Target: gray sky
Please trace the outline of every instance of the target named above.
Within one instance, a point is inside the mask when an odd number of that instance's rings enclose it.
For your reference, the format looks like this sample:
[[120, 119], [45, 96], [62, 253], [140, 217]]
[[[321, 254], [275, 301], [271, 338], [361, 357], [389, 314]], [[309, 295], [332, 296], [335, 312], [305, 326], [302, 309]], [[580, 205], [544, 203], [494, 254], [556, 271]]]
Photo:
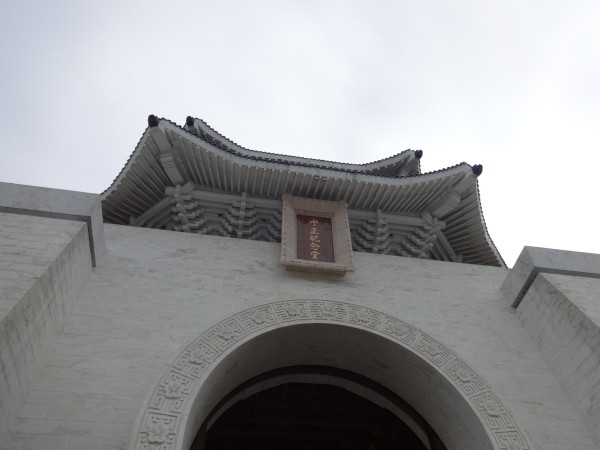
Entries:
[[0, 181], [93, 192], [106, 190], [121, 169], [144, 131], [148, 114], [169, 118], [182, 126], [187, 115], [198, 117], [226, 136], [250, 149], [358, 163], [384, 158], [408, 148], [423, 150], [422, 169], [429, 172], [464, 161], [485, 166], [480, 182], [482, 204], [489, 233], [510, 267], [525, 244], [600, 253], [598, 193], [600, 142], [600, 2], [596, 0], [552, 1], [251, 1], [43, 1], [19, 0], [0, 3], [0, 133]]

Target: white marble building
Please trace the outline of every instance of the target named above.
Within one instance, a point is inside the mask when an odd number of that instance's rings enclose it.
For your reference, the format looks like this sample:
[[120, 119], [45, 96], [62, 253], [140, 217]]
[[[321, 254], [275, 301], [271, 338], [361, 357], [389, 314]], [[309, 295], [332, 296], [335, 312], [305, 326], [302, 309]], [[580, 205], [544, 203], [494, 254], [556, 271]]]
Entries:
[[[476, 183], [482, 167], [463, 164], [428, 174], [420, 173], [421, 152], [409, 150], [372, 164], [352, 165], [250, 151], [224, 138], [198, 119], [188, 118], [184, 128], [150, 115], [148, 128], [121, 173], [103, 194], [98, 195], [0, 183], [0, 448], [57, 450], [274, 448], [421, 449], [591, 450], [600, 448], [600, 261], [599, 255], [526, 247], [513, 268], [508, 270], [486, 231]], [[290, 420], [284, 408], [295, 411], [302, 420]], [[311, 427], [296, 428], [304, 419]]]

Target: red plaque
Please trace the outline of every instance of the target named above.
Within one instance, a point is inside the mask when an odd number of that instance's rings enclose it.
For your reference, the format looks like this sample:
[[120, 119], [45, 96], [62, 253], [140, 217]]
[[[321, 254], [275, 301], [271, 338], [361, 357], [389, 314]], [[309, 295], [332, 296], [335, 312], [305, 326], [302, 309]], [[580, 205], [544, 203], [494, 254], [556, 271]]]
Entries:
[[334, 262], [334, 256], [331, 219], [315, 216], [297, 215], [297, 258], [314, 261], [330, 262]]

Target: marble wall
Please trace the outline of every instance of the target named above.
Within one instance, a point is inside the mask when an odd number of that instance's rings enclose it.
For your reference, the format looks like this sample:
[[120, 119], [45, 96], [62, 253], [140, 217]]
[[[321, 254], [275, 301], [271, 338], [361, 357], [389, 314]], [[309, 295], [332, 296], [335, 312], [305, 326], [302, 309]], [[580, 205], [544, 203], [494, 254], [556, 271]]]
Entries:
[[[0, 443], [7, 441], [9, 433], [8, 427], [15, 423], [17, 417], [40, 414], [48, 409], [25, 405], [25, 402], [48, 360], [48, 353], [61, 331], [91, 273], [91, 257], [86, 225], [79, 222], [12, 214], [0, 213], [0, 439]], [[18, 421], [16, 431], [22, 421]], [[12, 448], [19, 448], [16, 443]]]
[[[570, 386], [559, 373], [565, 362], [553, 363], [552, 348], [558, 345], [529, 329], [528, 296], [516, 310], [499, 290], [509, 271], [505, 269], [362, 253], [353, 254], [356, 272], [341, 276], [286, 271], [280, 263], [280, 244], [104, 224], [106, 251], [96, 257], [96, 267], [92, 268], [85, 224], [71, 221], [0, 213], [0, 241], [8, 244], [17, 261], [28, 257], [41, 265], [13, 297], [1, 324], [6, 331], [5, 317], [22, 309], [31, 291], [38, 303], [28, 314], [40, 314], [35, 310], [61, 311], [56, 320], [48, 313], [48, 334], [36, 336], [26, 317], [11, 329], [29, 346], [43, 348], [43, 357], [31, 368], [17, 370], [18, 359], [31, 360], [4, 331], [0, 344], [4, 378], [0, 379], [3, 449], [125, 449], [138, 438], [139, 416], [180, 354], [195, 340], [225, 320], [253, 308], [290, 301], [334, 302], [378, 312], [382, 318], [393, 317], [429, 337], [474, 371], [503, 406], [531, 450], [598, 449], [592, 430], [598, 423], [586, 417], [593, 411], [598, 414], [598, 400], [586, 399], [598, 386], [592, 367], [576, 374], [578, 382]], [[20, 279], [21, 269], [9, 261], [0, 272], [0, 279]], [[30, 236], [49, 246], [42, 257], [30, 252]], [[581, 298], [597, 298], [596, 284], [579, 289]], [[551, 279], [554, 286], [569, 295], [570, 281]], [[493, 444], [498, 448], [523, 448], [506, 441]], [[52, 291], [28, 288], [26, 284], [54, 287]], [[589, 342], [575, 331], [569, 339]], [[588, 388], [578, 388], [581, 378], [589, 379]], [[443, 403], [441, 394], [430, 400]], [[61, 301], [68, 307], [49, 306]], [[561, 357], [569, 359], [572, 348]]]

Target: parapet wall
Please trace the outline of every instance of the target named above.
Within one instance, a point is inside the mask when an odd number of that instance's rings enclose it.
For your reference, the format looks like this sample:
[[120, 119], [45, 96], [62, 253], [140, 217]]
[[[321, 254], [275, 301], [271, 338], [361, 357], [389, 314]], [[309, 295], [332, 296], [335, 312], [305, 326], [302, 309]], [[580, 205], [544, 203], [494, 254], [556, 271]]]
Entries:
[[[64, 325], [90, 276], [97, 257], [105, 251], [100, 199], [98, 195], [0, 182], [0, 445], [9, 439], [9, 429], [19, 426], [19, 418], [28, 413], [25, 402], [46, 365], [48, 353]], [[17, 446], [24, 449], [25, 442]]]
[[85, 283], [91, 274], [91, 258], [87, 228], [84, 223], [24, 215], [0, 213], [0, 436], [0, 445], [7, 436], [9, 426], [15, 423], [23, 408], [24, 403], [47, 360], [47, 354], [73, 308]]
[[517, 261], [518, 273], [510, 274], [503, 286], [505, 292], [517, 293], [518, 303], [512, 297], [507, 299], [517, 306], [517, 313], [524, 327], [538, 347], [564, 390], [595, 437], [596, 443], [600, 449], [600, 255], [526, 247]]

